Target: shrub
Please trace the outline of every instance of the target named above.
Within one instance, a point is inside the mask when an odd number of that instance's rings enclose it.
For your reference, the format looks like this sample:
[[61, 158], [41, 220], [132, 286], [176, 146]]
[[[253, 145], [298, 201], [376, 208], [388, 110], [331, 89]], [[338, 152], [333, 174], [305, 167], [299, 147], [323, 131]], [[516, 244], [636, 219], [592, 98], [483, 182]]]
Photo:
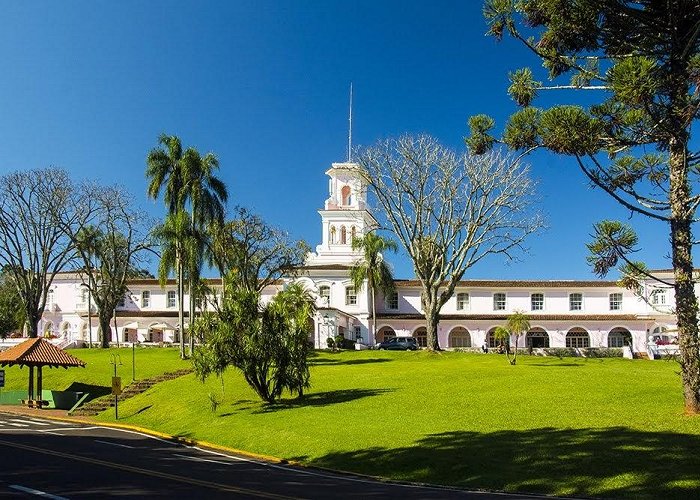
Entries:
[[587, 348], [583, 350], [584, 356], [592, 358], [605, 358], [622, 357], [623, 353], [622, 349], [618, 348]]

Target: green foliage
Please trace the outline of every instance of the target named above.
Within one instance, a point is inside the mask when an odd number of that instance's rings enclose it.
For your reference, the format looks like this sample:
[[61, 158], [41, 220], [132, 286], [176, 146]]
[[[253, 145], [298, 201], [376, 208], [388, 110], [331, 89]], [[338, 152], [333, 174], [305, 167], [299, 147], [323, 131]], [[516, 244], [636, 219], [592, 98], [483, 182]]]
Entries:
[[514, 357], [510, 359], [510, 349], [506, 349], [507, 358], [510, 364], [514, 366], [517, 362], [518, 348], [518, 338], [530, 330], [530, 326], [529, 317], [524, 312], [516, 311], [508, 316], [507, 322], [505, 326], [498, 326], [494, 331], [494, 338], [495, 338], [501, 341], [501, 345], [508, 344], [511, 336], [515, 336], [515, 342]]
[[662, 75], [655, 60], [649, 57], [641, 56], [634, 56], [617, 61], [608, 71], [607, 75], [610, 86], [615, 95], [615, 100], [623, 104], [632, 106], [650, 104], [654, 99], [662, 84], [659, 79]]
[[11, 333], [20, 330], [25, 323], [26, 313], [23, 304], [12, 275], [3, 269], [0, 273], [0, 338], [5, 338]]
[[265, 401], [271, 403], [279, 399], [284, 391], [302, 396], [304, 389], [310, 386], [307, 359], [309, 349], [307, 328], [313, 309], [313, 299], [301, 284], [292, 284], [276, 295], [268, 305], [260, 306], [260, 293], [233, 286], [223, 302], [219, 320], [205, 345], [193, 354], [193, 366], [198, 377], [202, 380], [213, 374], [221, 377], [228, 366], [233, 366], [239, 369], [250, 386]]
[[581, 155], [592, 154], [600, 150], [600, 136], [602, 129], [602, 124], [579, 106], [556, 106], [542, 112], [539, 127], [539, 132], [543, 146], [556, 153], [572, 155]]
[[493, 146], [496, 140], [496, 139], [488, 133], [495, 126], [495, 122], [491, 117], [482, 114], [470, 117], [468, 123], [470, 130], [470, 136], [465, 140], [470, 150], [474, 154], [482, 154], [490, 150]]
[[518, 150], [532, 148], [539, 145], [539, 129], [541, 114], [541, 110], [533, 107], [525, 107], [512, 115], [509, 119], [504, 131], [503, 138], [503, 142], [513, 149]]
[[536, 97], [538, 88], [541, 87], [541, 82], [534, 81], [532, 71], [528, 68], [521, 68], [512, 73], [509, 73], [509, 79], [511, 82], [508, 92], [518, 105], [524, 107], [530, 106], [532, 100]]
[[590, 254], [587, 258], [588, 263], [593, 267], [595, 273], [603, 278], [609, 271], [617, 266], [620, 259], [627, 260], [627, 255], [636, 251], [636, 246], [638, 242], [637, 236], [633, 229], [627, 224], [616, 221], [606, 220], [595, 224], [594, 229], [593, 241], [587, 245]]

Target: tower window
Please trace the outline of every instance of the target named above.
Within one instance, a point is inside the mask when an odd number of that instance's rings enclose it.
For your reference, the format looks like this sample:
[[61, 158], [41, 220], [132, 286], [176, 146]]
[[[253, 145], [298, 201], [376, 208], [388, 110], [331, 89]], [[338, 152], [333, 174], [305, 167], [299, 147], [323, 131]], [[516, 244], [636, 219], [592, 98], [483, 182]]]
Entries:
[[335, 226], [331, 226], [330, 229], [330, 242], [331, 244], [335, 244], [336, 242], [336, 230]]
[[352, 201], [351, 189], [350, 186], [344, 186], [341, 191], [342, 205], [346, 206], [351, 205]]
[[347, 231], [345, 227], [346, 226], [341, 226], [340, 233], [340, 243], [343, 244], [347, 244]]

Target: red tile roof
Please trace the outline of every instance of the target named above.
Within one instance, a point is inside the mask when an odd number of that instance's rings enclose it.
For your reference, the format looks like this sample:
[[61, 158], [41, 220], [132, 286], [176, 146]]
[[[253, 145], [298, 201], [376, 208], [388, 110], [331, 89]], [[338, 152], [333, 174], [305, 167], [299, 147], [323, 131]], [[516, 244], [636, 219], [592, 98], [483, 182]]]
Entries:
[[79, 366], [84, 367], [86, 363], [61, 349], [44, 339], [40, 338], [32, 338], [22, 343], [12, 347], [0, 353], [0, 366], [13, 365], [21, 365], [68, 367], [72, 367]]

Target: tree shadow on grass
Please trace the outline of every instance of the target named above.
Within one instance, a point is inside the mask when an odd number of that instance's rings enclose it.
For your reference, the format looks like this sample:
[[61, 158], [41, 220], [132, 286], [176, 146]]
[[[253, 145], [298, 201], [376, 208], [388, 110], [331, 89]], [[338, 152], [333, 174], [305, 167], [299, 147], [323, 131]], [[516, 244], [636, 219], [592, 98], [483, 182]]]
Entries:
[[392, 359], [382, 358], [370, 358], [342, 360], [338, 360], [331, 358], [314, 358], [316, 359], [311, 359], [309, 364], [313, 366], [328, 365], [336, 366], [349, 365], [359, 365], [366, 364], [383, 363], [392, 361]]
[[548, 367], [580, 367], [585, 366], [579, 363], [569, 362], [556, 362], [552, 363], [528, 363], [527, 366]]
[[394, 391], [394, 389], [385, 388], [383, 389], [348, 389], [313, 393], [305, 394], [302, 398], [288, 399], [284, 399], [272, 404], [266, 404], [253, 413], [258, 414], [303, 407], [319, 407], [348, 402], [363, 398], [375, 396]]
[[348, 452], [334, 452], [313, 460], [303, 457], [293, 458], [317, 466], [377, 475], [386, 474], [395, 479], [446, 484], [463, 488], [476, 488], [524, 493], [540, 493], [553, 495], [638, 498], [700, 498], [700, 435], [663, 432], [647, 432], [621, 427], [610, 428], [564, 429], [545, 428], [517, 431], [501, 431], [489, 433], [458, 431], [428, 435], [410, 446], [391, 449], [376, 447]]
[[77, 382], [72, 382], [64, 391], [72, 392], [76, 392], [89, 393], [89, 395], [86, 402], [99, 397], [111, 394], [111, 387], [105, 386], [94, 385]]

